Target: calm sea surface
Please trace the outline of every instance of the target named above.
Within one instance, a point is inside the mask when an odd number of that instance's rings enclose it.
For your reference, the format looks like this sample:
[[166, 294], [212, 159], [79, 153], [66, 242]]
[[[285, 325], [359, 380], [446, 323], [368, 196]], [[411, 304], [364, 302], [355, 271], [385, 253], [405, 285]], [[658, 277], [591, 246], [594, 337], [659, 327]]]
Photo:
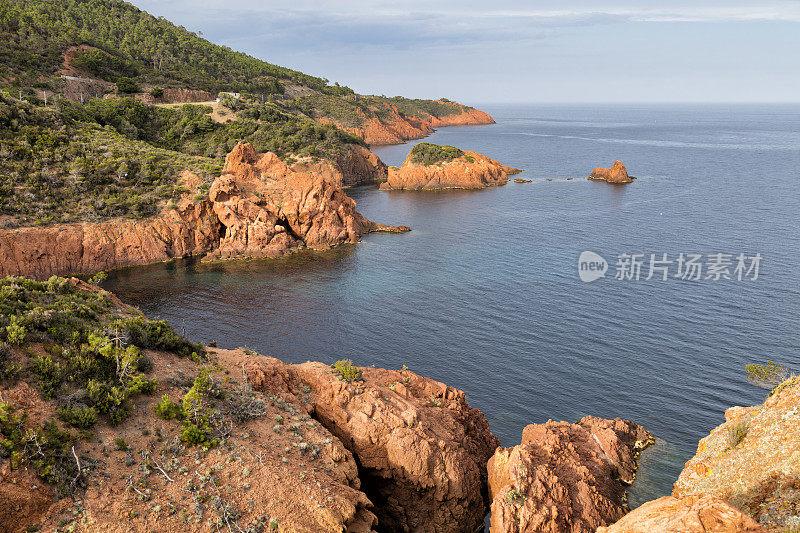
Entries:
[[[472, 149], [519, 168], [534, 182], [472, 192], [380, 192], [372, 186], [350, 190], [362, 213], [379, 222], [412, 226], [411, 234], [367, 236], [362, 243], [320, 254], [302, 253], [286, 259], [207, 265], [182, 261], [112, 273], [105, 286], [152, 317], [164, 317], [195, 339], [230, 347], [246, 345], [289, 362], [351, 358], [360, 365], [409, 369], [465, 390], [470, 404], [483, 410], [504, 446], [518, 444], [523, 426], [552, 419], [575, 420], [587, 414], [629, 418], [657, 435], [657, 445], [644, 454], [631, 505], [668, 493], [684, 462], [694, 454], [698, 440], [722, 421], [725, 408], [762, 402], [766, 393], [745, 383], [744, 364], [768, 359], [800, 366], [800, 106], [500, 106], [482, 105], [499, 122], [494, 126], [443, 128], [426, 140]], [[651, 253], [675, 260], [680, 253], [762, 255], [758, 279], [687, 281], [659, 275], [646, 282]], [[624, 187], [581, 179], [596, 166], [607, 166], [621, 158], [638, 181]], [[578, 255], [589, 249], [609, 262], [607, 278], [584, 284], [578, 277]], [[614, 279], [619, 254], [645, 254], [640, 281]], [[413, 144], [374, 149], [387, 164], [400, 164]]]

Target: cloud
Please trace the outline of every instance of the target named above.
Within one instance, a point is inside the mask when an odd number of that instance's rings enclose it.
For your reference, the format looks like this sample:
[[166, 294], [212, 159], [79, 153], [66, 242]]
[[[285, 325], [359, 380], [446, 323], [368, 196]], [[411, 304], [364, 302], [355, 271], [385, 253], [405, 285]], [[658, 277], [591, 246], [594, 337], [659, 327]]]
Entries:
[[788, 1], [769, 3], [706, 2], [680, 5], [674, 3], [669, 9], [648, 6], [648, 2], [601, 6], [599, 2], [572, 2], [569, 10], [548, 1], [535, 2], [536, 8], [530, 7], [532, 2], [497, 0], [495, 9], [486, 9], [484, 2], [424, 2], [420, 0], [355, 3], [340, 0], [317, 2], [303, 0], [254, 3], [249, 0], [212, 0], [163, 2], [151, 0], [137, 2], [141, 7], [177, 20], [193, 29], [203, 30], [212, 38], [250, 49], [257, 43], [257, 49], [292, 49], [299, 53], [340, 51], [344, 53], [368, 48], [404, 50], [443, 47], [449, 48], [479, 46], [489, 42], [512, 44], [543, 39], [573, 28], [621, 24], [780, 21], [800, 22], [800, 3]]

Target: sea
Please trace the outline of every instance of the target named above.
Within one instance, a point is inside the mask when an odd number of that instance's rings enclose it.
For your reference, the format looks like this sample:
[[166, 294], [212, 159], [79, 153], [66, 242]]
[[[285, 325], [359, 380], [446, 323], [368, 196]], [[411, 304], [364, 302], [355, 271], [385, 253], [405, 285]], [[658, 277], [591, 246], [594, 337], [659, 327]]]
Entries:
[[[357, 365], [408, 369], [465, 391], [470, 405], [482, 411], [504, 447], [519, 444], [524, 426], [549, 420], [576, 421], [583, 416], [622, 417], [642, 425], [656, 437], [656, 445], [644, 452], [630, 498], [631, 507], [667, 494], [701, 438], [724, 421], [724, 411], [731, 406], [761, 404], [768, 391], [747, 383], [745, 364], [770, 360], [800, 369], [800, 106], [785, 104], [541, 105], [473, 104], [494, 116], [495, 125], [442, 128], [423, 141], [471, 149], [524, 171], [517, 177], [533, 181], [476, 191], [384, 192], [371, 185], [348, 190], [363, 214], [377, 222], [411, 226], [409, 234], [370, 234], [360, 243], [322, 252], [303, 252], [281, 259], [206, 264], [188, 259], [112, 272], [104, 286], [154, 318], [165, 318], [192, 339], [228, 347], [246, 346], [289, 362], [353, 360]], [[625, 186], [586, 180], [595, 166], [607, 167], [621, 159], [636, 181]], [[415, 142], [373, 149], [388, 165], [400, 165]]]

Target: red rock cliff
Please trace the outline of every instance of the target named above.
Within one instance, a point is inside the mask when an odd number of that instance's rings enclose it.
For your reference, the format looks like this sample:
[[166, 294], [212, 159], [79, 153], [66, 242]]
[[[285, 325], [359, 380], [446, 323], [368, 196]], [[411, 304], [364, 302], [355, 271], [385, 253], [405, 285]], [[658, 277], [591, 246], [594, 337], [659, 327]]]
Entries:
[[575, 533], [594, 532], [598, 527], [611, 524], [627, 512], [626, 489], [635, 479], [638, 452], [652, 442], [652, 438], [647, 431], [633, 423], [619, 418], [610, 420], [586, 416], [576, 424], [550, 421], [544, 424], [529, 425], [523, 430], [522, 444], [512, 448], [498, 449], [488, 463], [489, 488], [491, 499], [491, 533], [555, 532], [568, 531]]
[[[290, 168], [274, 154], [257, 154], [249, 144], [240, 144], [228, 155], [224, 173], [212, 183], [208, 200], [196, 201], [185, 198], [151, 218], [142, 220], [121, 219], [61, 226], [0, 230], [0, 275], [23, 275], [39, 279], [55, 275], [85, 274], [114, 268], [152, 263], [185, 256], [204, 256], [209, 259], [241, 257], [276, 257], [304, 247], [319, 249], [356, 241], [366, 232], [408, 230], [374, 223], [357, 212], [355, 202], [342, 191], [341, 186], [366, 181], [374, 183], [384, 178], [387, 167], [376, 156], [364, 148], [356, 147], [334, 162], [300, 163]], [[184, 179], [191, 181], [197, 178], [185, 173]]]
[[361, 488], [375, 505], [380, 531], [451, 532], [472, 532], [480, 529], [487, 509], [483, 494], [486, 481], [486, 462], [499, 444], [482, 413], [468, 405], [462, 391], [405, 370], [362, 368], [363, 381], [344, 383], [335, 377], [328, 366], [316, 362], [291, 366], [294, 377], [310, 387], [311, 414], [342, 441], [358, 462]]
[[439, 117], [425, 113], [418, 117], [404, 115], [394, 105], [387, 103], [380, 109], [382, 118], [376, 116], [368, 117], [364, 116], [362, 125], [356, 127], [341, 124], [325, 116], [315, 117], [320, 123], [331, 123], [352, 134], [361, 137], [368, 145], [381, 145], [402, 144], [407, 140], [420, 139], [434, 132], [437, 127], [495, 124], [494, 120], [488, 113], [453, 102], [440, 102], [454, 107], [452, 114]]

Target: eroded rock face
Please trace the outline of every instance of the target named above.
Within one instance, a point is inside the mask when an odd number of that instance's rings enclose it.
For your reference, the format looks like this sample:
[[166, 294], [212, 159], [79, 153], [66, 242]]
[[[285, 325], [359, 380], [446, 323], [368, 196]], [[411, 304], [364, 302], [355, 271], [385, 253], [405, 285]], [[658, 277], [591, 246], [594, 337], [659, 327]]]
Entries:
[[575, 424], [550, 421], [544, 424], [529, 425], [523, 430], [522, 444], [512, 448], [498, 449], [488, 464], [489, 488], [491, 500], [491, 533], [551, 532], [594, 532], [598, 527], [611, 524], [628, 512], [626, 487], [634, 481], [639, 451], [653, 442], [652, 437], [646, 430], [631, 422], [618, 418], [611, 420], [592, 417], [585, 417]]
[[[753, 407], [732, 407], [725, 412], [726, 421], [699, 442], [696, 455], [687, 462], [674, 487], [673, 496], [680, 497], [688, 495], [708, 494], [720, 497], [757, 520], [761, 524], [770, 528], [796, 526], [800, 522], [797, 517], [800, 506], [800, 421], [800, 378], [786, 382], [783, 389], [769, 397], [762, 405]], [[734, 437], [739, 430], [747, 433], [738, 444]]]
[[225, 228], [218, 248], [211, 256], [215, 258], [248, 257], [277, 257], [295, 249], [305, 246], [320, 249], [347, 242], [356, 242], [363, 234], [377, 229], [377, 225], [356, 212], [356, 203], [338, 187], [324, 178], [308, 172], [299, 172], [290, 168], [273, 153], [257, 154], [251, 145], [239, 143], [227, 157], [223, 173], [214, 183], [209, 192], [214, 211]]
[[330, 182], [340, 187], [348, 187], [357, 185], [378, 184], [386, 181], [388, 174], [388, 168], [374, 153], [361, 146], [352, 146], [332, 162], [327, 160], [311, 163], [300, 162], [292, 165], [292, 169], [299, 172], [311, 172], [318, 176], [323, 177]]
[[158, 262], [175, 257], [204, 254], [214, 248], [218, 242], [221, 227], [209, 201], [196, 202], [185, 198], [179, 201], [174, 208], [167, 208], [155, 217], [142, 220], [116, 219], [103, 222], [39, 228], [24, 228], [0, 231], [0, 275], [23, 275], [39, 279], [55, 275], [90, 273], [114, 268]]
[[616, 161], [610, 169], [600, 167], [596, 167], [587, 179], [605, 181], [609, 183], [628, 183], [632, 182], [634, 178], [628, 175], [625, 165], [620, 161]]
[[[52, 275], [86, 274], [115, 268], [159, 262], [178, 257], [197, 256], [213, 259], [241, 257], [277, 257], [306, 246], [320, 250], [339, 244], [356, 242], [363, 234], [372, 231], [402, 232], [408, 228], [373, 223], [357, 212], [355, 203], [340, 187], [365, 182], [376, 183], [386, 178], [386, 167], [376, 156], [363, 147], [354, 147], [335, 162], [299, 163], [291, 168], [273, 154], [257, 154], [249, 144], [240, 144], [227, 156], [225, 172], [212, 183], [208, 200], [195, 201], [190, 193], [171, 207], [166, 207], [155, 217], [141, 220], [113, 219], [102, 222], [0, 230], [0, 275], [22, 275], [43, 280]], [[197, 192], [202, 180], [186, 171], [182, 176], [182, 183], [188, 190]]]
[[500, 163], [486, 156], [470, 151], [464, 151], [463, 155], [451, 161], [430, 165], [424, 165], [413, 162], [413, 154], [409, 153], [401, 168], [390, 167], [388, 180], [380, 186], [380, 190], [402, 190], [479, 189], [494, 186], [505, 185], [508, 181], [508, 176], [522, 171]]
[[357, 459], [363, 490], [374, 504], [380, 532], [473, 532], [481, 529], [486, 508], [483, 491], [486, 481], [486, 462], [499, 443], [481, 412], [468, 406], [463, 392], [409, 371], [362, 368], [364, 381], [345, 383], [335, 377], [329, 367], [318, 362], [291, 366], [293, 376], [311, 388], [309, 398], [313, 408], [312, 415], [341, 440]]
[[611, 526], [598, 528], [597, 533], [648, 533], [653, 532], [672, 533], [766, 533], [766, 531], [751, 518], [720, 498], [708, 495], [696, 495], [679, 498], [668, 496], [645, 503]]

